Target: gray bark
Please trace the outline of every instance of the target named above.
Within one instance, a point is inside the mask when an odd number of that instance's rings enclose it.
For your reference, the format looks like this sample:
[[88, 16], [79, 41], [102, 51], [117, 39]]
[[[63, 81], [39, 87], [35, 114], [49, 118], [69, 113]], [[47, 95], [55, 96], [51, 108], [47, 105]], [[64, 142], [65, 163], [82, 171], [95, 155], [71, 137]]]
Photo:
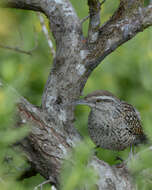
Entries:
[[[89, 76], [94, 69], [102, 60], [119, 46], [135, 36], [139, 32], [152, 25], [152, 4], [151, 4], [144, 8], [141, 1], [137, 0], [133, 1], [129, 0], [121, 0], [118, 10], [116, 10], [114, 14], [104, 25], [100, 27], [100, 8], [98, 0], [88, 0], [90, 20], [88, 36], [87, 40], [84, 40], [81, 23], [74, 9], [68, 0], [6, 0], [1, 2], [0, 5], [4, 7], [9, 7], [43, 12], [48, 18], [50, 22], [50, 28], [56, 41], [56, 56], [53, 61], [53, 65], [44, 90], [42, 100], [42, 108], [38, 108], [23, 98], [19, 98], [17, 106], [19, 115], [24, 123], [30, 123], [32, 129], [30, 134], [22, 143], [22, 147], [28, 159], [39, 173], [47, 179], [51, 179], [53, 184], [57, 186], [59, 185], [59, 176], [62, 162], [65, 156], [77, 142], [83, 140], [74, 127], [74, 106], [70, 103], [78, 99], [81, 94]], [[129, 190], [133, 189], [130, 176], [125, 166], [121, 168], [115, 166], [111, 166], [95, 157], [93, 157], [90, 163], [96, 170], [100, 176], [97, 185], [99, 190], [121, 189], [125, 190]]]

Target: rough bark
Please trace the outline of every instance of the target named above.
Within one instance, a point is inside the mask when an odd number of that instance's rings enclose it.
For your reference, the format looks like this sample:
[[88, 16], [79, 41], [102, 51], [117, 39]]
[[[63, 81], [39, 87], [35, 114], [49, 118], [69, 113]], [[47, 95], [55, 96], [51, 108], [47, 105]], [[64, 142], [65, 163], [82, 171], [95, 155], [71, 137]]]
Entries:
[[98, 0], [88, 0], [89, 11], [90, 19], [89, 25], [88, 38], [89, 43], [95, 43], [98, 38], [99, 33], [100, 21], [100, 1]]
[[[70, 103], [79, 98], [90, 74], [99, 63], [119, 46], [135, 36], [139, 32], [152, 25], [152, 5], [148, 5], [147, 7], [143, 7], [142, 1], [121, 0], [118, 8], [113, 15], [104, 25], [100, 27], [100, 8], [98, 0], [88, 0], [90, 19], [88, 40], [84, 40], [80, 21], [70, 2], [66, 0], [5, 0], [5, 5], [3, 1], [0, 4], [0, 6], [24, 9], [43, 12], [48, 18], [50, 22], [50, 28], [56, 41], [56, 56], [53, 61], [53, 65], [50, 73], [43, 93], [42, 104], [41, 108], [36, 107], [23, 98], [20, 98], [17, 105], [18, 111], [22, 121], [30, 124], [32, 129], [30, 134], [22, 143], [22, 147], [28, 159], [39, 173], [47, 179], [51, 179], [52, 183], [58, 186], [59, 184], [59, 177], [61, 165], [65, 155], [66, 155], [77, 142], [83, 140], [74, 127], [74, 106]], [[106, 163], [94, 157], [90, 163], [97, 171], [99, 175], [99, 179], [96, 187], [100, 190], [120, 189], [127, 190], [133, 189], [130, 176], [126, 168], [125, 167], [119, 168], [116, 166], [111, 167]]]

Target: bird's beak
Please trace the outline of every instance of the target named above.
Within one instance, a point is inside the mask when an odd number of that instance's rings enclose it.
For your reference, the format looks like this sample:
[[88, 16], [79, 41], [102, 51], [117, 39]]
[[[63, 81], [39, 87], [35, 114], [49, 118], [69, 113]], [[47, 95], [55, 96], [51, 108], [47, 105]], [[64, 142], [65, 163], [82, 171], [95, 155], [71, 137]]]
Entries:
[[86, 105], [90, 107], [94, 107], [94, 104], [84, 99], [82, 99], [75, 101], [75, 103], [73, 104], [78, 105]]

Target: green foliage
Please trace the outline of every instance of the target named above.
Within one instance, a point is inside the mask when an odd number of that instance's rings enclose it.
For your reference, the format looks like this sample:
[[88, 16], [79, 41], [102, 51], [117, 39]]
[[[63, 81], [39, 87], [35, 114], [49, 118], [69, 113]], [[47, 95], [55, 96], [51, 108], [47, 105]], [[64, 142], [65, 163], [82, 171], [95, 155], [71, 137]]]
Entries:
[[149, 147], [146, 150], [145, 146], [143, 150], [143, 148], [140, 148], [140, 150], [138, 154], [129, 162], [128, 166], [135, 181], [136, 183], [137, 181], [137, 186], [139, 190], [148, 190], [152, 189], [152, 169], [151, 160], [152, 152]]
[[[42, 92], [45, 83], [50, 69], [51, 56], [49, 54], [47, 43], [44, 39], [44, 36], [40, 33], [41, 29], [39, 22], [35, 14], [28, 11], [8, 10], [4, 9], [0, 11], [0, 43], [6, 46], [19, 47], [24, 50], [28, 50], [32, 49], [35, 45], [35, 43], [38, 43], [38, 47], [32, 52], [32, 56], [21, 54], [16, 52], [1, 48], [0, 55], [0, 79], [6, 82], [6, 88], [0, 88], [0, 153], [0, 185], [1, 185], [0, 189], [9, 190], [13, 187], [17, 190], [34, 189], [35, 186], [44, 181], [44, 179], [40, 176], [26, 180], [20, 182], [16, 180], [24, 171], [28, 166], [24, 157], [19, 150], [15, 146], [12, 150], [12, 144], [20, 140], [26, 136], [29, 132], [30, 126], [23, 126], [19, 128], [15, 128], [17, 120], [15, 108], [16, 92], [12, 90], [9, 86], [11, 86], [16, 89], [22, 95], [35, 104], [40, 105]], [[44, 190], [48, 189], [48, 185], [45, 185]]]
[[144, 6], [146, 6], [150, 4], [151, 0], [144, 0]]
[[8, 86], [5, 87], [0, 89], [0, 127], [0, 148], [1, 152], [0, 157], [0, 169], [1, 167], [0, 174], [0, 183], [1, 181], [3, 188], [1, 189], [8, 189], [8, 190], [12, 188], [12, 183], [14, 184], [15, 183], [14, 179], [21, 173], [22, 169], [22, 168], [26, 163], [24, 159], [21, 155], [19, 157], [18, 150], [14, 151], [15, 147], [13, 148], [12, 144], [26, 136], [29, 130], [28, 126], [24, 126], [21, 128], [15, 128], [16, 121], [15, 118], [15, 109], [14, 111], [15, 105], [15, 97], [11, 90]]
[[86, 183], [87, 183], [87, 189], [88, 189], [92, 190], [96, 188], [92, 185], [97, 181], [97, 175], [91, 166], [88, 166], [88, 163], [93, 154], [92, 150], [93, 148], [92, 143], [88, 140], [87, 140], [79, 144], [75, 147], [71, 153], [68, 158], [65, 159], [63, 166], [63, 170], [61, 176], [61, 189], [64, 190], [72, 190], [79, 189], [77, 190], [84, 188]]

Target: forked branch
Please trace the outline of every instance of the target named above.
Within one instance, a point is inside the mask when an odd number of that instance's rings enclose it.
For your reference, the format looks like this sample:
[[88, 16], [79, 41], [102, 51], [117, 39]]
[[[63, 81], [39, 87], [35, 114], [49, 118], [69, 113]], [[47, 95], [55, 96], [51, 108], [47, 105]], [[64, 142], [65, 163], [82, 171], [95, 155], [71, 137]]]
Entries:
[[98, 66], [103, 59], [121, 45], [127, 41], [131, 39], [137, 34], [142, 31], [146, 28], [152, 25], [152, 4], [146, 7], [141, 6], [141, 2], [140, 4], [134, 4], [135, 8], [128, 8], [129, 4], [129, 2], [133, 2], [135, 1], [130, 1], [128, 0], [126, 5], [123, 0], [120, 2], [120, 6], [111, 18], [111, 19], [106, 22], [99, 30], [99, 32], [98, 39], [94, 45], [90, 45], [90, 52], [91, 52], [88, 56], [86, 64], [92, 71], [96, 66]]

